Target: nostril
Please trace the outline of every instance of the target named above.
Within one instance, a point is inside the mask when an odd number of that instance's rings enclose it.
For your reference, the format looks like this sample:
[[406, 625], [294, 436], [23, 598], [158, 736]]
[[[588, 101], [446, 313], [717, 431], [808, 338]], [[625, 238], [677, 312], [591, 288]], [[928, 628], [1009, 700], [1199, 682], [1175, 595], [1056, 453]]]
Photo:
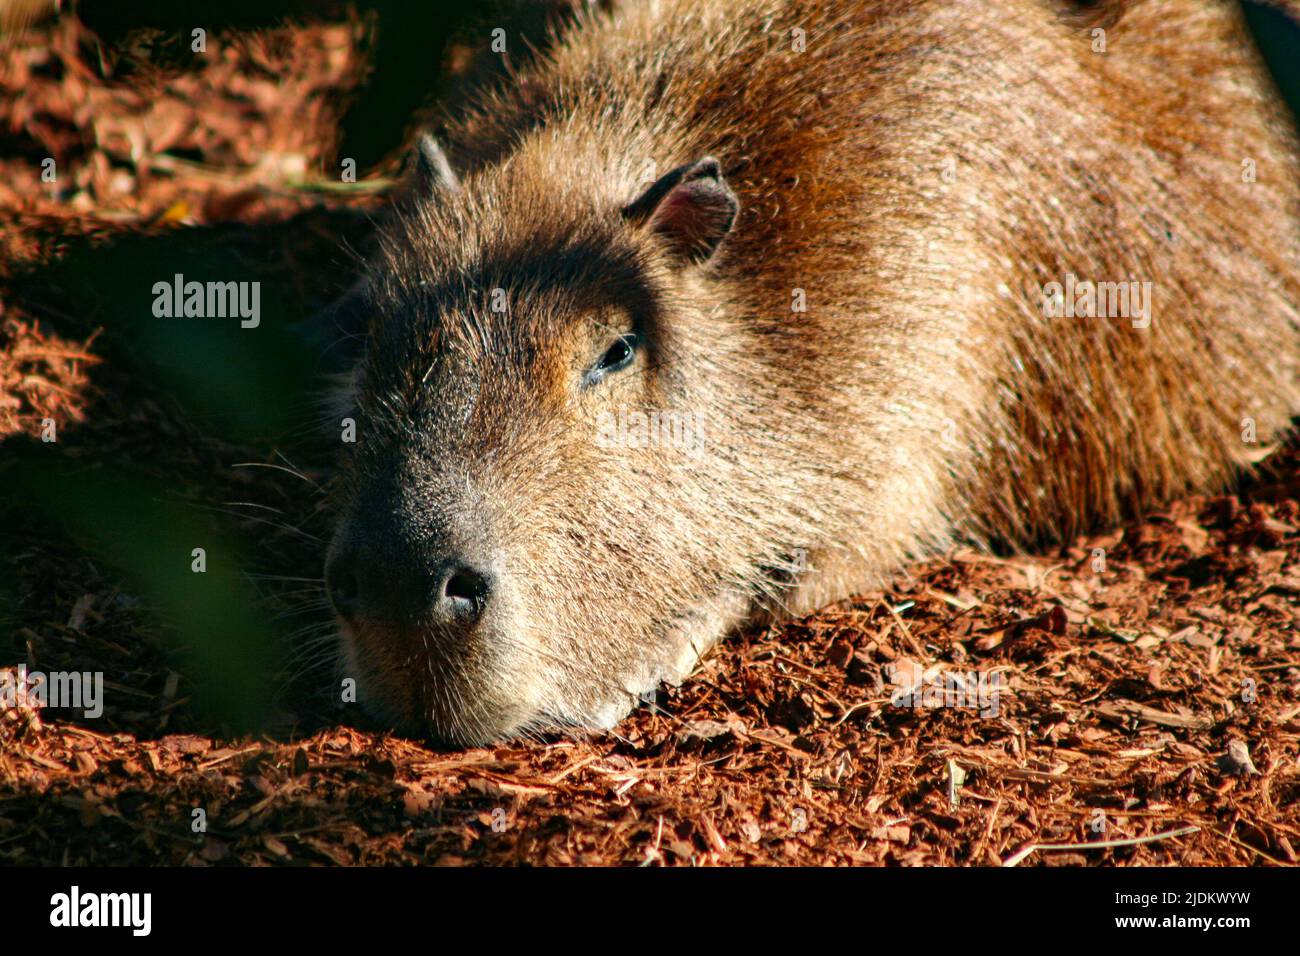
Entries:
[[449, 569], [442, 591], [442, 600], [447, 609], [458, 615], [472, 614], [477, 615], [481, 614], [490, 592], [490, 584], [486, 574], [466, 565], [458, 565]]
[[359, 588], [357, 578], [355, 561], [350, 553], [345, 552], [330, 559], [327, 565], [325, 578], [328, 595], [336, 611], [342, 616], [350, 619], [356, 614], [359, 602]]

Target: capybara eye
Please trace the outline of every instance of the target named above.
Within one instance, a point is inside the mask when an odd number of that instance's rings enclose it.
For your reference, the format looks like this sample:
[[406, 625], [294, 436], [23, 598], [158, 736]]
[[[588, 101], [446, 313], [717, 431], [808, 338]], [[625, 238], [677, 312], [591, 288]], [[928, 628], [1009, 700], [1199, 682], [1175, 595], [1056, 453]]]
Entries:
[[593, 384], [607, 375], [627, 367], [632, 361], [637, 343], [636, 334], [630, 333], [621, 337], [613, 342], [593, 369], [587, 375], [587, 384]]

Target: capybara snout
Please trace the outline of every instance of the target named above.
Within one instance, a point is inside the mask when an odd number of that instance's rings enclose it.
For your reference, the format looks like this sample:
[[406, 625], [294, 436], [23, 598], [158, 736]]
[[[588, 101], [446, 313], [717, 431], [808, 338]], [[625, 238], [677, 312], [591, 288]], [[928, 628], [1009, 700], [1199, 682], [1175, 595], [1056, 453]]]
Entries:
[[467, 524], [465, 509], [457, 512], [455, 521], [440, 522], [433, 531], [404, 517], [400, 510], [389, 510], [381, 499], [371, 498], [358, 505], [356, 515], [339, 531], [330, 549], [324, 580], [335, 611], [352, 626], [362, 623], [411, 628], [432, 627], [451, 634], [469, 631], [482, 619], [492, 600], [497, 572], [482, 529], [465, 532], [456, 529]]

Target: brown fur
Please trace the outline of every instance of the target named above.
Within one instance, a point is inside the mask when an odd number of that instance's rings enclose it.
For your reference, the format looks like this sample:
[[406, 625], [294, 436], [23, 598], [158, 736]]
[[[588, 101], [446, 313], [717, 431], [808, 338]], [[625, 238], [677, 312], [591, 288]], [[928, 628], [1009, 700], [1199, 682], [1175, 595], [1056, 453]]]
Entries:
[[[464, 188], [418, 201], [391, 226], [373, 278], [375, 313], [357, 390], [362, 433], [351, 480], [354, 497], [384, 474], [397, 474], [396, 511], [415, 524], [471, 506], [506, 568], [494, 629], [468, 641], [361, 626], [347, 631], [348, 662], [373, 706], [397, 723], [465, 743], [557, 724], [609, 725], [660, 680], [681, 678], [710, 643], [760, 610], [801, 612], [879, 583], [906, 559], [963, 540], [1018, 542], [1073, 533], [1190, 490], [1221, 487], [1300, 411], [1300, 169], [1294, 137], [1232, 5], [1178, 0], [1107, 4], [1106, 53], [1092, 52], [1093, 26], [1051, 0], [858, 0], [660, 0], [589, 19], [537, 66], [452, 123], [447, 143]], [[646, 190], [648, 162], [660, 173], [708, 155], [717, 157], [742, 209], [733, 231], [704, 266], [674, 264], [654, 231], [624, 221], [619, 211]], [[1045, 318], [1035, 288], [1069, 274], [1088, 280], [1153, 282], [1152, 324], [1139, 330], [1122, 318]], [[602, 409], [688, 409], [705, 424], [704, 457], [673, 448], [600, 448], [593, 440]], [[649, 330], [636, 368], [582, 391], [576, 377], [630, 321]], [[509, 312], [490, 311], [490, 289], [506, 290]], [[806, 30], [807, 52], [791, 52], [794, 27]], [[810, 567], [791, 575], [791, 556], [804, 550]], [[354, 498], [344, 526], [368, 520]], [[1258, 445], [1242, 442], [1245, 418], [1257, 428]], [[1257, 182], [1242, 182], [1244, 159], [1256, 162]], [[807, 311], [791, 311], [796, 288], [806, 292]]]

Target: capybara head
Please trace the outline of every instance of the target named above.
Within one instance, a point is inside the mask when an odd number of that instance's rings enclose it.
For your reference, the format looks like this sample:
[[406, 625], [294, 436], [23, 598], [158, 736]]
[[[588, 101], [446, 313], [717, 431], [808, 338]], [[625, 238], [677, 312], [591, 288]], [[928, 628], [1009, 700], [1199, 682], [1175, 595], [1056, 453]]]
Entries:
[[752, 346], [703, 290], [710, 260], [733, 227], [740, 206], [715, 160], [706, 155], [641, 184], [631, 171], [621, 187], [507, 163], [459, 184], [434, 144], [423, 142], [413, 196], [394, 217], [369, 280], [369, 330], [349, 397], [358, 432], [346, 472], [344, 505], [327, 560], [326, 583], [342, 625], [345, 665], [369, 710], [402, 729], [460, 745], [557, 726], [609, 726], [661, 680], [684, 676], [700, 651], [692, 622], [753, 572], [737, 529], [746, 526], [728, 423], [718, 413], [753, 375]]

